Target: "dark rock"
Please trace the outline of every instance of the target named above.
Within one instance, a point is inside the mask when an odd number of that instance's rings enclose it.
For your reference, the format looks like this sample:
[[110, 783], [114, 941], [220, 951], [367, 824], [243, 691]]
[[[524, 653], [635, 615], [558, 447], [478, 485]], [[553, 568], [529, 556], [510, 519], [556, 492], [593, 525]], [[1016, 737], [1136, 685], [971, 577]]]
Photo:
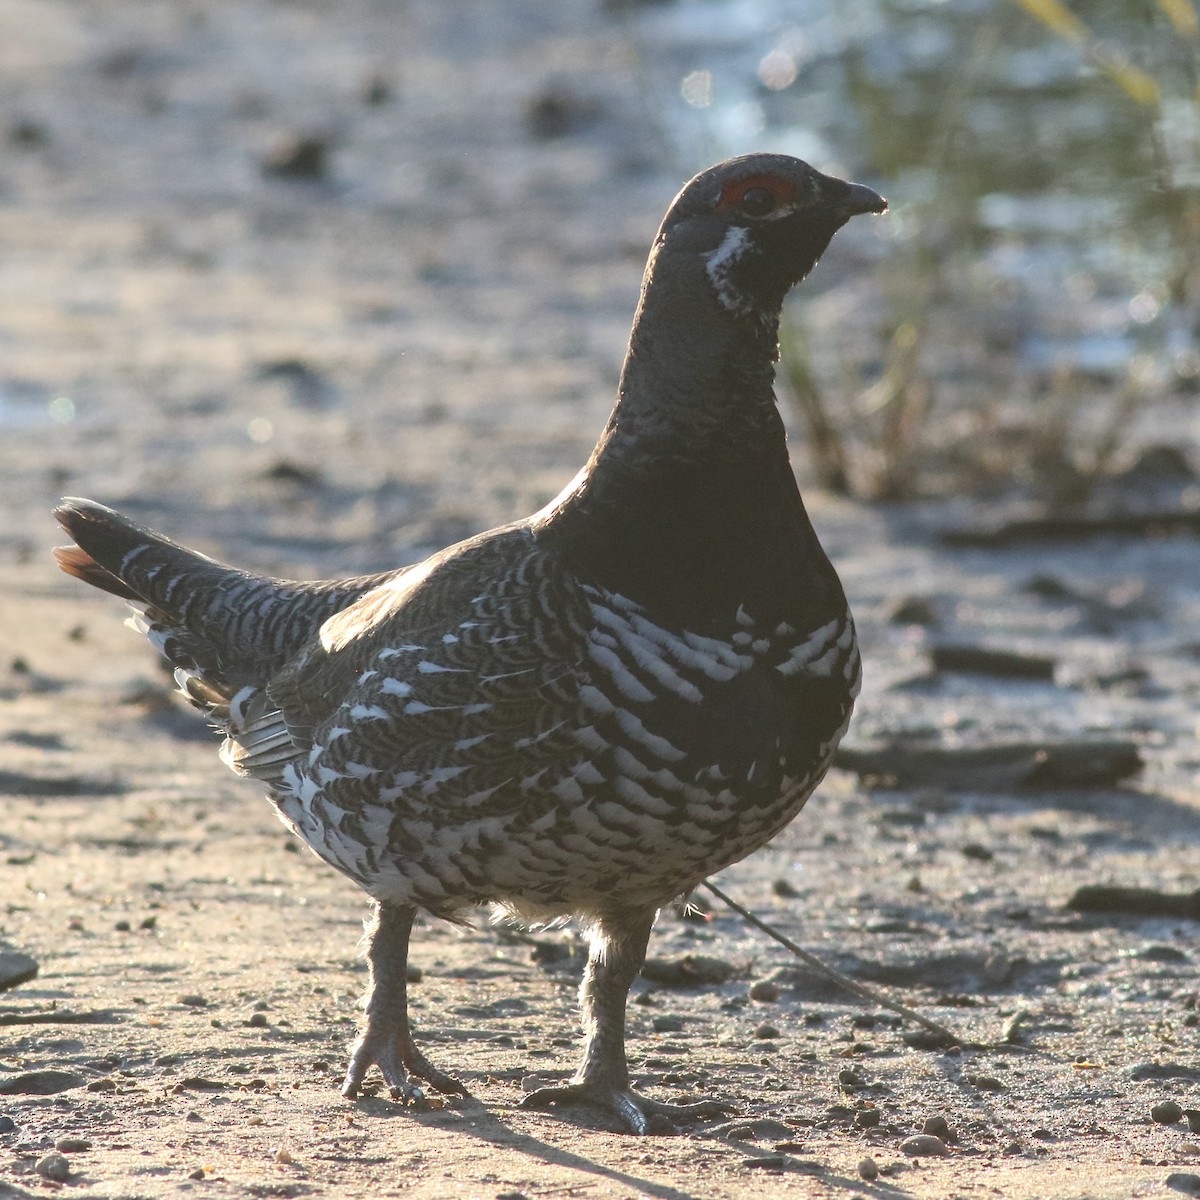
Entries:
[[944, 1116], [936, 1115], [926, 1119], [922, 1128], [922, 1134], [937, 1137], [947, 1142], [951, 1140], [951, 1130], [948, 1122]]
[[1150, 1114], [1153, 1121], [1160, 1124], [1173, 1124], [1179, 1122], [1183, 1117], [1183, 1108], [1173, 1100], [1168, 1100], [1154, 1105], [1151, 1109]]
[[723, 959], [701, 955], [686, 955], [676, 959], [647, 958], [641, 972], [643, 977], [661, 985], [676, 987], [696, 987], [724, 983], [735, 977], [740, 971], [735, 965]]
[[917, 596], [909, 596], [901, 598], [891, 606], [887, 619], [893, 624], [914, 625], [925, 627], [935, 627], [941, 623], [933, 600], [927, 597]]
[[526, 107], [525, 116], [527, 128], [533, 137], [543, 140], [558, 138], [579, 132], [595, 121], [600, 111], [598, 103], [593, 99], [582, 96], [564, 85], [548, 87], [531, 98]]
[[331, 145], [326, 137], [311, 135], [292, 135], [271, 152], [263, 162], [261, 168], [264, 176], [283, 180], [317, 182], [325, 180], [328, 174], [328, 152]]
[[1200, 1195], [1200, 1175], [1187, 1172], [1174, 1172], [1165, 1179], [1165, 1186], [1172, 1190], [1182, 1192], [1189, 1195]]
[[734, 1141], [781, 1141], [794, 1138], [796, 1130], [780, 1121], [769, 1118], [732, 1120], [707, 1129], [706, 1135]]
[[35, 978], [38, 974], [39, 964], [34, 958], [17, 951], [0, 951], [0, 991], [4, 991], [18, 986]]
[[1084, 740], [1066, 743], [1015, 743], [1007, 745], [963, 748], [946, 748], [899, 742], [868, 749], [844, 746], [836, 754], [835, 765], [869, 779], [885, 781], [901, 788], [930, 787], [1002, 793], [1016, 788], [1043, 789], [1108, 786], [1128, 777], [1142, 768], [1142, 758], [1135, 742]]
[[1150, 1080], [1154, 1081], [1174, 1079], [1179, 1079], [1200, 1083], [1200, 1067], [1173, 1062], [1146, 1063], [1133, 1067], [1130, 1072], [1130, 1080], [1137, 1082]]
[[1178, 917], [1200, 920], [1200, 889], [1190, 893], [1168, 893], [1148, 888], [1096, 885], [1080, 887], [1067, 902], [1067, 907], [1076, 912], [1109, 913], [1135, 916]]
[[5, 1078], [0, 1078], [0, 1095], [52, 1095], [63, 1091], [84, 1087], [87, 1082], [86, 1077], [74, 1072], [49, 1069], [21, 1073]]
[[996, 677], [1053, 681], [1057, 662], [1051, 658], [990, 649], [972, 645], [938, 645], [930, 650], [932, 664], [937, 671], [988, 675]]
[[948, 1148], [941, 1138], [933, 1135], [923, 1134], [911, 1136], [900, 1143], [901, 1152], [911, 1157], [947, 1156], [949, 1152]]
[[37, 1174], [48, 1180], [59, 1182], [67, 1181], [70, 1174], [70, 1162], [63, 1154], [56, 1152], [51, 1152], [37, 1161], [34, 1168]]

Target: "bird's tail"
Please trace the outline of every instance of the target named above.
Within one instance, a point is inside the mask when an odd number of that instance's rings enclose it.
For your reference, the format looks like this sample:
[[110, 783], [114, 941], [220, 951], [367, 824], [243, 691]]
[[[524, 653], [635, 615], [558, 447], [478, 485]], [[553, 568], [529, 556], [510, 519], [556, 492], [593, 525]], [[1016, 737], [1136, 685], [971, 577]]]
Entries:
[[57, 519], [76, 544], [54, 550], [59, 566], [68, 574], [130, 602], [137, 614], [129, 623], [145, 634], [175, 669], [176, 680], [188, 699], [222, 724], [228, 719], [230, 702], [242, 689], [259, 687], [316, 633], [323, 621], [381, 580], [379, 576], [316, 584], [283, 581], [246, 573], [179, 545], [94, 501], [67, 497], [55, 511]]

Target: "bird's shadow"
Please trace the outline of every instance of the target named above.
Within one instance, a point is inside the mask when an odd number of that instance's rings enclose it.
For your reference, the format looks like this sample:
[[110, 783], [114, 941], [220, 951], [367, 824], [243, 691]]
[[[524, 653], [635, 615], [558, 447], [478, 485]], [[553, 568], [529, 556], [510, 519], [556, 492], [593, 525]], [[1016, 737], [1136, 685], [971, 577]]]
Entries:
[[[361, 1099], [357, 1105], [363, 1115], [384, 1119], [403, 1117], [477, 1139], [503, 1152], [519, 1154], [552, 1166], [608, 1180], [655, 1200], [706, 1200], [711, 1193], [683, 1188], [643, 1176], [639, 1176], [513, 1128], [503, 1111], [491, 1104], [472, 1098], [452, 1108], [421, 1113], [384, 1099]], [[797, 1162], [793, 1167], [782, 1166], [777, 1173], [802, 1173], [816, 1175], [826, 1187], [877, 1200], [903, 1200], [913, 1193], [884, 1181], [867, 1182]], [[577, 1130], [597, 1131], [582, 1114], [577, 1122], [565, 1114], [550, 1117], [569, 1137]], [[752, 1156], [763, 1154], [761, 1145], [721, 1139], [720, 1146], [731, 1153]], [[680, 1132], [691, 1141], [710, 1141], [701, 1129]], [[634, 1135], [613, 1133], [617, 1137], [633, 1139]]]

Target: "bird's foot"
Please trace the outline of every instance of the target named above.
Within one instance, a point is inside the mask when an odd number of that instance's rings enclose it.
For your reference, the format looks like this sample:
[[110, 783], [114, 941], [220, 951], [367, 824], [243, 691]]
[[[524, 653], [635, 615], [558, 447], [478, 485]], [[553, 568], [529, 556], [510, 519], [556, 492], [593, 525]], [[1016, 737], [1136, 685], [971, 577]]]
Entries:
[[542, 1109], [558, 1103], [586, 1103], [614, 1113], [629, 1131], [637, 1135], [670, 1135], [679, 1132], [674, 1121], [714, 1118], [733, 1112], [732, 1106], [718, 1101], [707, 1100], [686, 1104], [670, 1104], [648, 1098], [628, 1087], [619, 1087], [597, 1083], [569, 1083], [564, 1085], [539, 1089], [523, 1097], [522, 1108]]
[[375, 1035], [369, 1027], [355, 1044], [340, 1093], [347, 1099], [357, 1099], [365, 1076], [372, 1065], [378, 1066], [388, 1087], [392, 1099], [421, 1108], [431, 1107], [425, 1091], [415, 1080], [422, 1080], [439, 1093], [469, 1096], [468, 1091], [461, 1082], [434, 1067], [410, 1039], [401, 1039], [389, 1031], [383, 1035]]

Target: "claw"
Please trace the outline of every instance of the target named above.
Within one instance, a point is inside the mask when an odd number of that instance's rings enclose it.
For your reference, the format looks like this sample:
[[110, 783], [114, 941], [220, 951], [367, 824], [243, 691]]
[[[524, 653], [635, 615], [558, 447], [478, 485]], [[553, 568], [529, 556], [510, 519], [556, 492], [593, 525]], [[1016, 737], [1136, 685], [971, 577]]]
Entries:
[[733, 1111], [732, 1106], [710, 1099], [688, 1104], [671, 1104], [653, 1100], [629, 1088], [618, 1088], [582, 1083], [575, 1083], [539, 1089], [523, 1097], [521, 1107], [541, 1110], [557, 1103], [587, 1103], [613, 1113], [631, 1133], [641, 1136], [652, 1135], [672, 1135], [679, 1132], [675, 1119], [690, 1120], [707, 1119], [725, 1115]]

